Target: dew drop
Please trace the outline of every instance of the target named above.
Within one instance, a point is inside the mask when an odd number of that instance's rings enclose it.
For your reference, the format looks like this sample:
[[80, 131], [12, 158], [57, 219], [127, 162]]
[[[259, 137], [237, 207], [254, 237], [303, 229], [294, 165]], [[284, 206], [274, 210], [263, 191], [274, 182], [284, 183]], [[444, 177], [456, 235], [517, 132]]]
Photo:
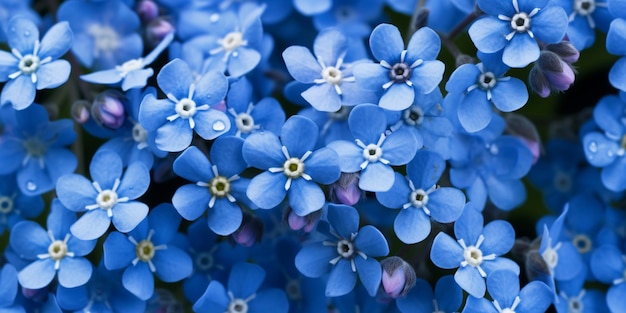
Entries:
[[236, 51], [232, 53], [232, 57], [237, 58], [238, 56], [238, 51], [237, 53]]
[[30, 191], [35, 191], [37, 188], [36, 184], [34, 182], [30, 181], [26, 183], [26, 189]]
[[226, 126], [223, 121], [217, 120], [219, 121], [214, 122], [212, 126], [212, 129], [215, 131], [221, 131], [225, 130]]
[[499, 153], [499, 149], [498, 149], [497, 145], [492, 145], [489, 149], [491, 153], [491, 154], [495, 155]]
[[216, 13], [215, 13], [213, 14], [209, 17], [209, 20], [214, 23], [218, 21], [220, 19], [220, 15]]
[[29, 35], [30, 37], [30, 32], [29, 31], [25, 31], [24, 34], [24, 36], [28, 37]]
[[613, 157], [614, 155], [613, 151], [609, 150], [607, 152], [607, 156], [609, 157]]
[[592, 143], [591, 141], [588, 147], [589, 151], [593, 153], [596, 153], [598, 148], [596, 142], [592, 141]]

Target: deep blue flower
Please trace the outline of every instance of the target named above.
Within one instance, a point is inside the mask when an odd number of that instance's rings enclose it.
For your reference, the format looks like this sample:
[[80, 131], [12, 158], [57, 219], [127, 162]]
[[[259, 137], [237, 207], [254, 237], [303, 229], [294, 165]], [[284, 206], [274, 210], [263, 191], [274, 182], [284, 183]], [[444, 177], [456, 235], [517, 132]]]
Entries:
[[304, 46], [289, 46], [282, 54], [284, 61], [291, 76], [300, 83], [313, 84], [301, 93], [302, 98], [312, 105], [316, 110], [328, 112], [337, 112], [342, 105], [351, 106], [362, 103], [377, 101], [376, 96], [371, 92], [362, 90], [355, 82], [352, 70], [357, 63], [348, 64], [344, 63], [348, 52], [348, 39], [339, 29], [331, 28], [320, 32], [315, 40], [313, 48], [314, 55]]
[[446, 269], [458, 268], [454, 276], [456, 283], [471, 295], [478, 298], [482, 298], [486, 290], [486, 284], [484, 278], [488, 278], [491, 273], [499, 269], [509, 269], [519, 276], [519, 266], [514, 262], [501, 256], [512, 248], [515, 238], [515, 232], [510, 223], [502, 220], [494, 220], [483, 227], [483, 215], [472, 206], [470, 201], [454, 225], [456, 240], [441, 231], [435, 238], [430, 253], [430, 258], [436, 266]]
[[101, 262], [94, 272], [90, 280], [85, 285], [74, 288], [66, 288], [62, 286], [57, 286], [57, 299], [59, 306], [66, 310], [71, 310], [77, 312], [97, 312], [120, 313], [124, 312], [135, 313], [140, 313], [145, 312], [146, 302], [138, 298], [126, 290], [122, 285], [122, 271], [111, 271], [107, 270], [102, 262]]
[[588, 273], [591, 273], [587, 270], [583, 270], [573, 279], [566, 281], [558, 282], [559, 296], [559, 301], [554, 303], [557, 313], [570, 313], [571, 311], [583, 313], [604, 312], [608, 312], [609, 310], [605, 299], [606, 297], [605, 293], [596, 289], [584, 288], [584, 286]]
[[286, 121], [281, 130], [280, 138], [271, 132], [257, 132], [246, 138], [243, 147], [243, 157], [249, 165], [266, 171], [255, 176], [248, 187], [247, 195], [254, 204], [263, 209], [269, 209], [277, 207], [287, 195], [291, 207], [297, 215], [304, 216], [321, 209], [325, 202], [325, 196], [318, 183], [325, 184], [331, 184], [340, 177], [339, 158], [334, 150], [326, 147], [315, 149], [319, 132], [317, 125], [308, 118], [296, 115]]
[[179, 59], [174, 59], [164, 66], [157, 76], [158, 85], [166, 95], [168, 99], [158, 99], [153, 95], [149, 94], [144, 97], [139, 113], [139, 121], [148, 132], [156, 132], [156, 144], [159, 149], [172, 152], [182, 151], [190, 145], [194, 131], [204, 139], [211, 140], [226, 132], [230, 129], [230, 121], [225, 113], [211, 107], [222, 101], [226, 95], [228, 86], [227, 80], [222, 73], [215, 71], [208, 72], [196, 80], [187, 64]]
[[606, 48], [609, 53], [621, 56], [613, 65], [609, 73], [609, 80], [612, 85], [618, 89], [626, 92], [626, 78], [624, 78], [624, 74], [626, 71], [626, 50], [623, 44], [624, 40], [626, 40], [626, 11], [625, 13], [626, 3], [622, 0], [612, 0], [608, 2], [609, 6], [609, 10], [615, 18], [611, 23], [607, 34], [606, 43]]
[[72, 234], [77, 237], [86, 240], [99, 238], [106, 232], [112, 222], [117, 230], [125, 232], [131, 231], [144, 219], [148, 212], [148, 208], [146, 204], [135, 200], [146, 192], [150, 182], [149, 170], [141, 163], [137, 162], [130, 164], [124, 172], [121, 158], [116, 152], [104, 150], [93, 156], [89, 169], [93, 182], [78, 174], [68, 174], [59, 179], [56, 190], [59, 200], [70, 210], [76, 212], [85, 212], [71, 227]]
[[15, 225], [11, 232], [10, 243], [12, 248], [22, 257], [32, 263], [19, 271], [18, 278], [21, 286], [30, 289], [40, 289], [49, 285], [56, 276], [60, 285], [69, 288], [77, 287], [85, 284], [92, 276], [92, 264], [84, 257], [92, 251], [96, 244], [96, 240], [82, 240], [70, 234], [70, 227], [76, 220], [76, 214], [68, 210], [56, 199], [52, 201], [51, 211], [47, 219], [47, 232], [38, 224], [31, 221], [22, 221]]
[[5, 264], [0, 272], [0, 311], [11, 313], [20, 313], [25, 312], [23, 308], [15, 301], [18, 289], [18, 275], [17, 271], [13, 265], [9, 264]]
[[10, 112], [5, 115], [5, 130], [0, 141], [0, 174], [17, 173], [17, 183], [22, 193], [31, 196], [42, 194], [53, 189], [59, 177], [73, 172], [77, 164], [77, 160], [73, 153], [66, 147], [75, 141], [76, 137], [71, 119], [61, 119], [53, 121], [49, 121], [47, 110], [42, 106], [35, 104], [26, 109], [18, 111], [7, 108]]
[[[6, 17], [10, 17], [21, 16], [32, 20], [35, 24], [40, 25], [41, 23], [41, 17], [32, 7], [32, 0], [19, 1], [13, 0], [2, 0], [0, 3], [0, 16]], [[10, 20], [10, 19], [3, 18], [0, 22], [0, 42], [7, 43], [7, 38], [6, 31], [8, 28], [7, 26]]]
[[122, 280], [124, 288], [142, 300], [146, 300], [154, 295], [154, 275], [164, 282], [174, 282], [182, 280], [190, 275], [193, 267], [191, 258], [184, 250], [170, 244], [178, 229], [181, 218], [170, 204], [161, 204], [151, 210], [150, 214], [134, 229], [126, 235], [119, 232], [113, 232], [109, 234], [103, 245], [104, 253], [104, 264], [108, 270], [124, 269]]
[[397, 307], [401, 313], [430, 313], [434, 312], [441, 313], [447, 313], [458, 312], [463, 300], [463, 294], [462, 290], [456, 283], [452, 275], [447, 275], [440, 278], [435, 285], [434, 293], [429, 283], [422, 279], [418, 279], [416, 283], [407, 296], [396, 300]]
[[92, 83], [112, 85], [117, 85], [121, 83], [121, 87], [123, 91], [136, 88], [142, 88], [146, 85], [147, 81], [153, 74], [153, 68], [144, 68], [155, 60], [161, 52], [167, 48], [174, 38], [174, 33], [169, 33], [146, 57], [127, 60], [120, 65], [117, 65], [113, 68], [95, 72], [89, 74], [81, 75], [81, 79]]
[[0, 235], [4, 233], [5, 230], [10, 230], [16, 223], [25, 219], [32, 219], [40, 215], [44, 208], [44, 202], [41, 196], [28, 196], [23, 194], [19, 189], [14, 175], [8, 175], [6, 176], [0, 176]]
[[477, 4], [482, 11], [486, 13], [486, 16], [474, 22], [468, 30], [470, 37], [479, 51], [486, 53], [493, 53], [503, 50], [502, 61], [508, 66], [515, 68], [522, 68], [533, 62], [539, 58], [540, 50], [538, 41], [547, 44], [560, 42], [564, 37], [568, 23], [567, 15], [562, 7], [549, 5], [549, 0], [478, 0]]
[[231, 234], [238, 229], [242, 221], [242, 213], [239, 204], [250, 205], [246, 195], [250, 179], [240, 177], [241, 172], [247, 168], [247, 164], [243, 158], [242, 153], [243, 139], [237, 137], [229, 136], [217, 138], [211, 149], [211, 162], [197, 147], [192, 146], [185, 150], [174, 162], [173, 169], [176, 174], [193, 182], [177, 189], [172, 199], [172, 203], [180, 215], [187, 220], [196, 220], [208, 209], [208, 224], [210, 229], [217, 234], [225, 236]]
[[506, 270], [496, 270], [487, 277], [487, 287], [490, 295], [493, 299], [493, 301], [483, 298], [469, 297], [462, 313], [501, 313], [505, 312], [528, 313], [539, 313], [546, 312], [551, 303], [551, 294], [550, 290], [543, 282], [533, 281], [526, 285], [520, 290], [518, 274], [512, 271]]
[[338, 152], [339, 158], [339, 165], [342, 172], [351, 173], [360, 172], [359, 188], [366, 191], [380, 192], [389, 190], [393, 186], [395, 174], [392, 166], [399, 166], [408, 163], [414, 156], [419, 147], [416, 137], [404, 127], [387, 134], [387, 119], [383, 109], [371, 104], [362, 104], [354, 108], [350, 113], [348, 121], [351, 132], [354, 138], [354, 142], [340, 140], [332, 142], [327, 146]]
[[285, 120], [285, 113], [279, 102], [275, 99], [270, 97], [266, 97], [255, 103], [253, 100], [253, 87], [250, 82], [245, 76], [231, 83], [226, 99], [227, 111], [231, 120], [231, 125], [235, 125], [226, 134], [245, 138], [251, 133], [259, 131], [269, 131], [279, 135], [282, 126]]
[[287, 313], [289, 310], [289, 303], [285, 294], [282, 290], [271, 288], [260, 288], [263, 282], [266, 274], [263, 268], [255, 264], [239, 262], [235, 264], [231, 270], [226, 288], [219, 281], [213, 280], [209, 285], [201, 298], [196, 301], [193, 307], [194, 312], [212, 313], [235, 312], [266, 312]]
[[381, 63], [365, 63], [357, 64], [354, 69], [354, 74], [356, 81], [362, 88], [383, 93], [378, 103], [383, 108], [393, 110], [403, 110], [409, 107], [413, 103], [416, 93], [428, 94], [434, 90], [441, 81], [444, 70], [444, 65], [441, 61], [435, 60], [440, 50], [440, 38], [432, 29], [425, 27], [414, 33], [405, 49], [401, 35], [397, 27], [389, 24], [381, 24], [374, 29], [370, 37], [370, 46], [373, 56]]
[[333, 0], [330, 8], [322, 12], [313, 15], [313, 22], [316, 28], [320, 31], [332, 27], [337, 27], [351, 38], [365, 38], [371, 31], [371, 27], [369, 23], [376, 20], [379, 16], [384, 4], [385, 0], [376, 0], [364, 2], [357, 0]]
[[607, 0], [554, 0], [552, 3], [565, 9], [569, 17], [569, 25], [567, 29], [567, 35], [568, 39], [578, 50], [582, 50], [593, 45], [595, 38], [595, 33], [596, 27], [603, 32], [608, 31], [609, 25], [613, 18], [608, 9]]
[[344, 205], [329, 204], [327, 214], [328, 222], [323, 221], [318, 224], [318, 230], [325, 236], [327, 240], [312, 243], [304, 246], [296, 256], [295, 263], [298, 270], [305, 276], [316, 278], [330, 272], [326, 286], [326, 296], [333, 297], [345, 295], [354, 289], [358, 277], [370, 296], [374, 296], [377, 292], [382, 278], [382, 269], [380, 264], [374, 257], [386, 256], [389, 252], [389, 248], [386, 239], [378, 229], [370, 225], [365, 226], [359, 229], [359, 213], [352, 207]]
[[451, 94], [456, 95], [455, 100], [459, 102], [457, 112], [458, 118], [463, 128], [470, 132], [476, 132], [486, 127], [492, 119], [492, 105], [502, 112], [510, 112], [518, 109], [525, 105], [528, 99], [528, 92], [524, 83], [519, 79], [504, 75], [508, 68], [498, 59], [478, 53], [483, 62], [476, 65], [472, 64], [464, 64], [457, 68], [451, 75], [446, 85], [446, 90]]
[[75, 41], [71, 48], [73, 53], [82, 65], [95, 70], [110, 69], [129, 60], [141, 57], [143, 50], [143, 43], [141, 37], [136, 31], [141, 24], [136, 13], [120, 0], [95, 1], [72, 0], [63, 2], [57, 11], [57, 16], [60, 21], [67, 21], [75, 33]]
[[461, 215], [465, 202], [465, 196], [462, 191], [452, 187], [440, 187], [436, 185], [445, 169], [445, 161], [435, 152], [420, 150], [410, 162], [406, 165], [407, 177], [403, 177], [400, 173], [395, 173], [394, 184], [389, 191], [376, 193], [376, 197], [381, 204], [392, 209], [401, 209], [397, 215], [394, 224], [394, 230], [399, 239], [408, 245], [422, 241], [430, 234], [431, 226], [431, 217], [436, 221], [442, 223], [450, 223], [454, 221]]
[[7, 30], [7, 37], [11, 53], [0, 51], [0, 82], [8, 81], [3, 88], [0, 100], [1, 105], [10, 103], [16, 110], [21, 110], [31, 105], [35, 98], [36, 90], [55, 88], [67, 81], [71, 68], [70, 63], [65, 60], [57, 60], [70, 49], [73, 39], [73, 34], [67, 22], [60, 22], [51, 27], [41, 40], [39, 40], [39, 30], [32, 20], [18, 16], [10, 20]]
[[593, 131], [586, 133], [582, 139], [583, 147], [587, 160], [592, 166], [602, 168], [601, 173], [602, 183], [609, 189], [613, 191], [621, 191], [626, 190], [626, 177], [620, 174], [626, 170], [626, 140], [626, 125], [622, 117], [626, 114], [624, 110], [626, 109], [626, 93], [622, 93], [620, 97], [613, 95], [609, 95], [602, 98], [596, 105], [593, 112], [594, 118], [598, 127], [600, 127], [601, 131]]
[[611, 312], [626, 312], [624, 305], [624, 300], [626, 296], [626, 279], [624, 275], [626, 272], [626, 258], [623, 251], [611, 244], [605, 244], [598, 248], [593, 254], [591, 260], [591, 269], [598, 280], [603, 283], [610, 285], [606, 295], [606, 302]]

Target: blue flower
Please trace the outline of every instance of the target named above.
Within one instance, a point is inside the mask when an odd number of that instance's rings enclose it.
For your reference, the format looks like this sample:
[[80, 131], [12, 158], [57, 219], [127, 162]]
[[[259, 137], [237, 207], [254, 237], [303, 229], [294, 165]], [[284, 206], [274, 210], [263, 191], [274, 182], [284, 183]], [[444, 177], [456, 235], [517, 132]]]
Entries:
[[211, 107], [223, 100], [227, 93], [228, 83], [224, 75], [216, 71], [210, 71], [195, 80], [188, 65], [180, 59], [174, 59], [164, 66], [157, 76], [157, 82], [162, 91], [166, 94], [167, 99], [158, 99], [153, 95], [149, 94], [144, 97], [139, 113], [139, 121], [148, 132], [156, 132], [156, 144], [158, 148], [165, 151], [174, 152], [182, 151], [190, 145], [194, 131], [204, 139], [212, 140], [230, 130], [230, 121], [225, 113]]
[[424, 27], [413, 34], [405, 50], [399, 30], [395, 26], [388, 24], [381, 24], [374, 29], [370, 37], [370, 46], [373, 56], [381, 63], [364, 63], [356, 65], [353, 71], [357, 83], [364, 89], [383, 92], [378, 104], [383, 108], [391, 110], [404, 110], [412, 104], [417, 93], [427, 94], [433, 91], [441, 81], [444, 70], [444, 65], [440, 60], [435, 60], [440, 50], [440, 38], [432, 29]]
[[139, 19], [135, 12], [120, 0], [96, 1], [70, 0], [62, 3], [57, 12], [57, 16], [60, 21], [67, 21], [75, 33], [75, 40], [71, 50], [81, 64], [95, 70], [109, 69], [128, 60], [139, 58], [143, 50], [143, 43], [141, 37], [136, 31], [140, 25]]
[[509, 269], [519, 276], [519, 266], [514, 262], [501, 256], [509, 251], [513, 246], [515, 235], [514, 229], [508, 222], [501, 220], [492, 221], [483, 227], [483, 215], [472, 206], [470, 201], [454, 225], [455, 240], [446, 233], [440, 232], [435, 238], [430, 253], [430, 258], [436, 266], [446, 269], [458, 268], [454, 276], [455, 280], [460, 287], [474, 297], [482, 298], [486, 290], [486, 284], [484, 279], [497, 269]]
[[328, 147], [336, 151], [340, 159], [339, 164], [342, 172], [351, 173], [360, 172], [359, 188], [366, 191], [380, 192], [387, 191], [393, 186], [395, 174], [392, 166], [399, 166], [408, 163], [414, 156], [419, 147], [416, 137], [404, 127], [387, 134], [387, 120], [383, 109], [372, 104], [362, 104], [354, 108], [350, 113], [348, 121], [351, 132], [354, 138], [354, 142], [340, 140], [329, 143]]
[[231, 125], [235, 125], [226, 134], [245, 138], [251, 133], [259, 131], [269, 131], [278, 135], [285, 120], [285, 113], [279, 102], [275, 99], [268, 96], [253, 104], [253, 87], [250, 82], [245, 76], [231, 83], [229, 91], [226, 97], [227, 112], [229, 113], [231, 120]]
[[336, 27], [353, 39], [366, 37], [371, 31], [369, 23], [377, 19], [384, 5], [384, 0], [363, 1], [355, 0], [334, 0], [331, 7], [327, 10], [313, 15], [313, 22], [316, 28], [320, 31], [332, 27]]
[[235, 264], [231, 270], [226, 289], [219, 281], [213, 280], [209, 285], [201, 298], [197, 300], [193, 306], [193, 312], [213, 313], [234, 312], [266, 312], [287, 313], [289, 310], [289, 303], [285, 294], [282, 290], [271, 288], [260, 288], [265, 278], [266, 273], [263, 268], [255, 264], [239, 262]]
[[380, 263], [372, 257], [386, 256], [390, 251], [386, 240], [382, 233], [374, 226], [368, 225], [359, 229], [359, 213], [352, 207], [344, 205], [328, 204], [327, 221], [319, 222], [318, 229], [327, 239], [305, 245], [295, 257], [295, 263], [298, 270], [307, 277], [316, 278], [330, 272], [326, 286], [326, 296], [335, 297], [347, 294], [354, 289], [358, 277], [370, 296], [376, 295], [382, 276], [382, 269]]
[[442, 277], [437, 281], [434, 292], [429, 283], [422, 279], [417, 279], [416, 283], [407, 296], [396, 300], [397, 307], [401, 313], [428, 313], [437, 312], [446, 313], [457, 312], [463, 300], [463, 294], [462, 290], [456, 283], [452, 275], [448, 275]]
[[56, 198], [52, 203], [51, 211], [47, 219], [48, 231], [44, 230], [39, 224], [31, 221], [23, 221], [15, 225], [11, 231], [10, 242], [12, 248], [23, 258], [32, 262], [18, 272], [18, 278], [21, 286], [30, 289], [40, 289], [49, 285], [56, 276], [60, 285], [69, 288], [77, 287], [85, 284], [90, 279], [92, 272], [92, 264], [84, 257], [92, 251], [96, 244], [96, 240], [82, 240], [70, 234], [70, 227], [76, 219], [75, 214], [64, 207]]
[[445, 87], [449, 94], [456, 94], [455, 100], [459, 102], [457, 112], [458, 118], [463, 128], [469, 132], [476, 132], [486, 127], [492, 119], [492, 105], [502, 112], [510, 112], [518, 109], [525, 105], [528, 99], [528, 92], [524, 83], [519, 79], [504, 75], [508, 68], [500, 64], [500, 59], [494, 61], [492, 57], [479, 54], [484, 63], [475, 64], [464, 64], [457, 68], [451, 75]]
[[0, 100], [1, 105], [9, 103], [17, 110], [21, 110], [31, 105], [35, 98], [36, 90], [55, 88], [67, 81], [71, 68], [70, 63], [65, 60], [57, 60], [70, 49], [73, 39], [73, 34], [67, 22], [60, 22], [51, 27], [40, 41], [38, 28], [30, 19], [18, 16], [10, 20], [7, 30], [7, 37], [11, 53], [0, 51], [0, 82], [8, 81], [3, 88]]
[[170, 204], [162, 204], [152, 209], [149, 215], [134, 229], [126, 235], [119, 232], [113, 232], [109, 234], [103, 245], [104, 253], [104, 266], [110, 270], [124, 269], [122, 276], [122, 283], [125, 289], [142, 300], [146, 300], [153, 296], [154, 290], [154, 274], [161, 280], [165, 282], [174, 282], [182, 280], [190, 275], [193, 267], [191, 257], [183, 250], [170, 244], [178, 229], [181, 218]]
[[0, 272], [0, 310], [6, 312], [24, 312], [24, 309], [15, 301], [18, 289], [18, 275], [17, 271], [14, 266], [10, 264], [5, 264]]
[[208, 208], [208, 224], [210, 229], [217, 234], [225, 236], [229, 235], [238, 229], [242, 221], [242, 214], [239, 204], [250, 205], [246, 195], [250, 179], [240, 177], [241, 172], [248, 167], [243, 158], [242, 153], [243, 140], [237, 137], [219, 137], [214, 143], [210, 152], [212, 164], [207, 158], [197, 147], [192, 146], [187, 149], [174, 161], [173, 170], [178, 175], [193, 182], [177, 189], [172, 198], [172, 203], [180, 215], [187, 220], [197, 220]]
[[376, 100], [375, 94], [362, 90], [358, 87], [352, 74], [352, 70], [356, 63], [352, 64], [344, 64], [348, 50], [348, 41], [345, 35], [337, 29], [331, 28], [320, 32], [316, 38], [313, 47], [314, 55], [306, 48], [302, 46], [289, 46], [282, 54], [284, 61], [291, 76], [300, 83], [312, 85], [302, 92], [301, 96], [317, 110], [328, 112], [337, 112], [343, 105], [350, 106]]
[[446, 168], [444, 160], [435, 152], [420, 150], [406, 166], [407, 178], [395, 172], [394, 184], [389, 191], [376, 193], [376, 197], [380, 203], [390, 208], [401, 210], [396, 217], [394, 224], [394, 230], [399, 239], [408, 245], [422, 241], [430, 234], [431, 226], [431, 217], [441, 223], [450, 223], [454, 221], [461, 215], [465, 202], [465, 196], [462, 191], [451, 187], [438, 187], [436, 184]]
[[611, 312], [624, 312], [624, 300], [626, 296], [626, 281], [624, 274], [626, 271], [626, 258], [623, 251], [614, 245], [610, 244], [604, 244], [597, 249], [593, 254], [591, 260], [591, 269], [595, 277], [601, 282], [610, 285], [606, 294], [606, 302]]
[[626, 171], [626, 140], [626, 126], [622, 117], [625, 115], [626, 103], [626, 94], [622, 93], [621, 98], [614, 95], [610, 95], [603, 97], [596, 105], [593, 112], [595, 123], [600, 127], [602, 132], [598, 131], [593, 131], [586, 133], [582, 139], [583, 147], [587, 161], [593, 166], [602, 168], [601, 173], [602, 183], [609, 189], [613, 191], [621, 191], [626, 190], [626, 177], [620, 174]]
[[487, 286], [489, 293], [493, 300], [492, 302], [485, 298], [469, 297], [463, 311], [465, 313], [500, 313], [505, 312], [528, 313], [541, 313], [546, 311], [550, 305], [552, 300], [550, 290], [543, 282], [533, 281], [526, 285], [520, 290], [518, 274], [512, 271], [506, 270], [497, 270], [490, 274], [487, 280]]
[[70, 310], [78, 312], [118, 312], [141, 313], [145, 312], [146, 302], [138, 298], [126, 290], [122, 284], [122, 271], [108, 271], [102, 262], [101, 262], [94, 272], [91, 278], [87, 284], [74, 288], [66, 288], [62, 286], [57, 286], [57, 299], [59, 306], [66, 310]]
[[582, 50], [593, 45], [595, 38], [595, 33], [596, 27], [603, 32], [608, 31], [609, 25], [613, 18], [608, 9], [608, 0], [553, 0], [553, 4], [564, 8], [569, 17], [569, 25], [567, 29], [567, 35], [568, 39], [578, 50]]
[[174, 38], [174, 33], [170, 33], [144, 58], [130, 59], [120, 65], [116, 65], [113, 69], [108, 69], [91, 73], [89, 74], [81, 75], [81, 79], [88, 82], [101, 84], [114, 85], [121, 83], [121, 87], [123, 91], [136, 88], [142, 88], [146, 85], [147, 81], [153, 74], [152, 68], [144, 68], [155, 60], [161, 52], [167, 48]]
[[478, 50], [484, 53], [494, 53], [503, 50], [502, 61], [508, 66], [515, 68], [522, 68], [533, 62], [539, 58], [540, 50], [538, 41], [547, 44], [560, 42], [564, 37], [568, 23], [567, 15], [562, 7], [549, 5], [549, 0], [478, 0], [477, 3], [480, 9], [488, 15], [476, 21], [470, 26], [468, 33]]
[[112, 222], [117, 230], [125, 232], [131, 231], [144, 219], [148, 212], [147, 204], [134, 200], [144, 194], [150, 184], [150, 177], [148, 169], [141, 163], [137, 162], [130, 164], [122, 176], [123, 168], [121, 159], [117, 153], [105, 150], [98, 153], [93, 156], [89, 169], [93, 182], [78, 174], [69, 174], [62, 177], [58, 181], [56, 191], [59, 199], [69, 210], [77, 212], [85, 212], [71, 227], [72, 234], [77, 237], [86, 240], [99, 238], [106, 232]]
[[32, 219], [40, 215], [44, 208], [44, 202], [42, 196], [28, 196], [23, 194], [19, 189], [14, 175], [8, 175], [6, 176], [0, 176], [0, 235], [4, 233], [5, 230], [10, 230], [16, 223], [25, 219]]
[[49, 121], [47, 110], [42, 106], [35, 104], [23, 110], [18, 111], [8, 108], [10, 112], [6, 114], [5, 131], [0, 142], [0, 175], [17, 172], [17, 180], [18, 186], [23, 194], [31, 196], [42, 194], [53, 189], [59, 177], [73, 172], [77, 164], [77, 160], [73, 153], [66, 147], [75, 141], [76, 137], [71, 119], [61, 119], [53, 121]]
[[263, 209], [271, 209], [280, 204], [287, 195], [291, 207], [297, 215], [304, 216], [321, 209], [325, 202], [325, 194], [317, 183], [330, 184], [336, 181], [340, 177], [339, 158], [333, 149], [325, 147], [315, 150], [319, 131], [318, 126], [306, 117], [295, 115], [286, 121], [281, 130], [280, 138], [271, 132], [257, 132], [247, 137], [243, 146], [243, 157], [249, 165], [265, 171], [252, 178], [246, 194], [253, 203]]
[[570, 313], [570, 308], [577, 309], [582, 313], [593, 312], [608, 312], [609, 310], [605, 299], [606, 297], [605, 293], [597, 289], [583, 288], [588, 274], [592, 274], [587, 270], [583, 270], [573, 279], [566, 281], [558, 282], [559, 296], [559, 301], [554, 303], [557, 313]]

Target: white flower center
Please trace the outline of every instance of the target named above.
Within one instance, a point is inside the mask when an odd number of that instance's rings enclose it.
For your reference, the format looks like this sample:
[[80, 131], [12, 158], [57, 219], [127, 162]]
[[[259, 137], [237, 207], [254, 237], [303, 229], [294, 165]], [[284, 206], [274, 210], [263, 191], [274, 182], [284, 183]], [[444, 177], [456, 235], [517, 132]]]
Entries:
[[293, 157], [286, 160], [283, 165], [283, 171], [288, 177], [293, 178], [299, 178], [304, 172], [305, 164], [298, 158]]
[[13, 200], [11, 197], [5, 196], [0, 196], [0, 213], [3, 214], [9, 214], [13, 209]]
[[410, 108], [404, 111], [403, 115], [405, 123], [412, 126], [417, 126], [421, 124], [423, 122], [424, 118], [424, 113], [422, 108], [418, 106], [411, 106]]
[[141, 241], [136, 245], [135, 249], [136, 255], [138, 259], [144, 262], [148, 262], [151, 261], [155, 254], [155, 247], [153, 243], [148, 239], [146, 239]]
[[110, 209], [117, 204], [118, 200], [118, 196], [116, 192], [112, 190], [108, 189], [100, 192], [99, 193], [96, 198], [96, 202], [100, 208], [104, 210], [108, 210]]
[[19, 61], [18, 66], [19, 70], [24, 74], [30, 74], [36, 72], [39, 67], [40, 63], [40, 58], [35, 55], [30, 54], [26, 55]]
[[214, 196], [217, 197], [224, 197], [228, 195], [231, 189], [231, 184], [229, 180], [225, 177], [223, 176], [215, 176], [215, 177], [211, 179], [208, 185], [210, 193]]
[[294, 279], [290, 279], [287, 283], [284, 290], [290, 300], [295, 300], [293, 301], [301, 300], [302, 298], [302, 294], [299, 281]]
[[492, 72], [487, 72], [485, 73], [481, 73], [479, 77], [478, 82], [479, 87], [483, 90], [489, 90], [493, 88], [496, 84], [497, 80], [495, 76]]
[[257, 128], [251, 115], [245, 112], [236, 115], [235, 120], [236, 125], [238, 130], [242, 133], [249, 133], [253, 131], [253, 130]]
[[586, 16], [591, 14], [595, 11], [596, 7], [596, 4], [594, 0], [574, 0], [574, 5], [573, 7], [575, 12], [582, 16]]
[[355, 250], [352, 242], [348, 240], [344, 239], [341, 239], [337, 244], [337, 251], [340, 256], [344, 258], [352, 258], [355, 253]]
[[322, 74], [323, 79], [327, 82], [331, 84], [337, 85], [341, 83], [343, 78], [343, 75], [341, 71], [337, 68], [332, 66], [328, 66], [323, 69], [321, 74]]
[[99, 57], [100, 53], [110, 53], [117, 49], [121, 45], [118, 35], [112, 27], [105, 25], [93, 24], [88, 28], [87, 33], [90, 34], [94, 41], [94, 56]]
[[382, 149], [378, 146], [375, 144], [368, 144], [364, 150], [363, 148], [362, 154], [364, 158], [365, 159], [370, 162], [377, 162], [382, 156]]
[[523, 12], [519, 12], [514, 15], [511, 20], [510, 23], [512, 29], [518, 32], [525, 32], [529, 30], [531, 23], [531, 19], [527, 13]]
[[132, 129], [132, 137], [135, 142], [139, 144], [145, 144], [147, 139], [148, 133], [142, 126], [141, 124], [137, 123], [135, 123]]
[[246, 301], [242, 299], [237, 298], [237, 299], [232, 299], [228, 306], [228, 309], [227, 313], [247, 313], [248, 311], [248, 306]]
[[196, 104], [192, 99], [186, 98], [184, 98], [180, 100], [180, 101], [176, 103], [175, 110], [177, 114], [181, 117], [185, 119], [187, 119], [194, 116], [196, 112]]
[[230, 32], [222, 39], [219, 42], [224, 50], [228, 52], [231, 52], [241, 46], [247, 44], [247, 41], [243, 39], [243, 34], [240, 32]]
[[421, 208], [427, 205], [429, 198], [427, 192], [422, 189], [413, 190], [410, 196], [410, 200], [412, 205], [417, 208]]
[[[558, 255], [557, 251], [557, 247], [553, 248], [549, 247], [541, 254], [543, 258], [550, 270], [552, 270], [557, 266], [559, 258]], [[560, 243], [556, 246], [560, 247]]]
[[49, 245], [48, 249], [48, 253], [51, 259], [55, 260], [56, 261], [60, 260], [65, 257], [68, 253], [68, 247], [65, 241], [61, 240], [55, 240]]
[[470, 246], [465, 249], [463, 253], [465, 260], [470, 266], [475, 267], [479, 266], [483, 261], [483, 254], [481, 250], [473, 246]]
[[132, 59], [123, 63], [121, 66], [116, 66], [115, 69], [119, 72], [122, 77], [125, 77], [129, 72], [138, 70], [143, 68], [145, 64], [144, 63], [142, 58], [137, 58], [139, 59]]

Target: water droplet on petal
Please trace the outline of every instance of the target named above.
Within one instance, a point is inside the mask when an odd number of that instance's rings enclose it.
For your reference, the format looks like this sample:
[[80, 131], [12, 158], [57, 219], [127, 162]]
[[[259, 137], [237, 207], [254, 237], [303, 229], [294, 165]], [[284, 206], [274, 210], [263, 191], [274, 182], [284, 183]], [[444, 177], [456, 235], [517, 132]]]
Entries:
[[607, 156], [609, 157], [613, 157], [614, 155], [613, 151], [609, 150], [607, 152]]
[[498, 149], [497, 145], [491, 145], [490, 149], [489, 149], [491, 153], [491, 154], [495, 155], [499, 153], [499, 149]]
[[212, 129], [215, 131], [221, 131], [225, 130], [226, 126], [223, 121], [217, 120], [219, 121], [214, 122], [212, 126]]
[[598, 148], [596, 142], [592, 141], [592, 143], [591, 141], [588, 147], [589, 151], [593, 153], [596, 153]]
[[220, 15], [216, 13], [215, 13], [213, 14], [209, 17], [209, 20], [214, 23], [218, 21], [220, 19]]
[[34, 182], [30, 181], [26, 183], [26, 189], [30, 191], [35, 191], [37, 188], [36, 184]]
[[28, 37], [29, 35], [30, 37], [30, 32], [29, 31], [25, 31], [24, 34], [24, 36]]
[[236, 51], [232, 53], [232, 57], [236, 58], [237, 56], [238, 58], [238, 51], [237, 53]]

